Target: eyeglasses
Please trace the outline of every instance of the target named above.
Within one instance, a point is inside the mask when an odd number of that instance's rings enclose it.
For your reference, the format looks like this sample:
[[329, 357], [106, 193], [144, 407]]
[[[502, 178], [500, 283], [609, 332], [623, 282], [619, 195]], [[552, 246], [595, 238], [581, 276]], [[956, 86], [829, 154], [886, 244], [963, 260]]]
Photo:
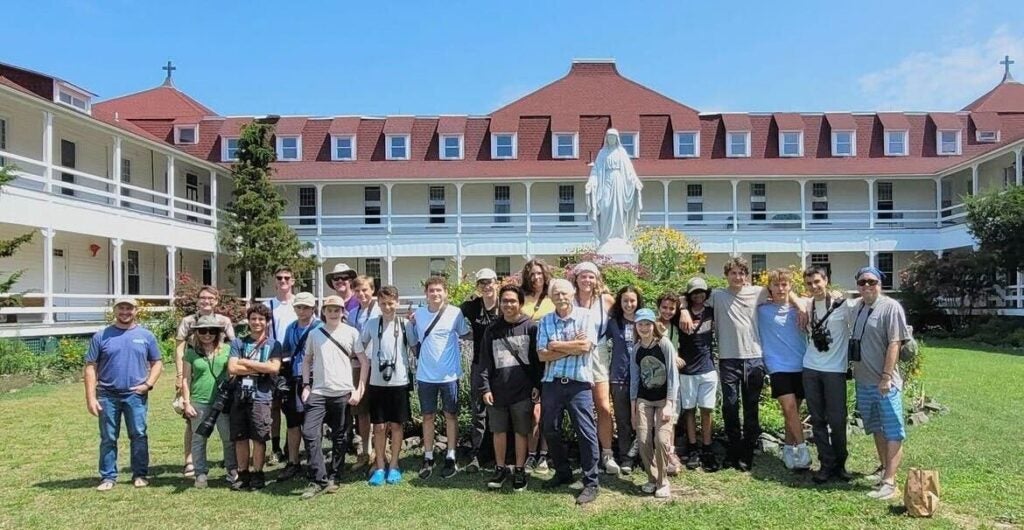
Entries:
[[290, 276], [279, 275], [275, 278], [279, 281], [285, 281], [290, 280], [293, 278]]
[[867, 286], [875, 286], [879, 284], [879, 280], [873, 279], [861, 279], [856, 282], [858, 286], [862, 287]]
[[216, 297], [208, 296], [201, 296], [197, 299], [204, 301], [215, 301], [219, 298]]
[[480, 286], [486, 286], [491, 285], [495, 283], [494, 280], [488, 279], [483, 279], [485, 280], [481, 280], [477, 281], [477, 285]]
[[199, 335], [216, 335], [220, 333], [219, 329], [213, 328], [199, 328], [194, 331]]

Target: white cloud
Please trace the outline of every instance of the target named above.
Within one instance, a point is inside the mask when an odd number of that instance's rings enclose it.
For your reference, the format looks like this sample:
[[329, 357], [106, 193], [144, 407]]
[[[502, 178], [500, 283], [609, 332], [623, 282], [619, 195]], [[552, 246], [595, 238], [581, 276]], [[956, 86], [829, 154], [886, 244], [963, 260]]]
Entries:
[[863, 75], [858, 80], [862, 98], [877, 110], [951, 110], [960, 109], [995, 86], [1002, 79], [1003, 67], [999, 63], [1006, 54], [1017, 62], [1012, 69], [1018, 81], [1024, 81], [1024, 34], [1013, 32], [1005, 26], [997, 29], [987, 40], [936, 52], [915, 52], [906, 57], [896, 66]]

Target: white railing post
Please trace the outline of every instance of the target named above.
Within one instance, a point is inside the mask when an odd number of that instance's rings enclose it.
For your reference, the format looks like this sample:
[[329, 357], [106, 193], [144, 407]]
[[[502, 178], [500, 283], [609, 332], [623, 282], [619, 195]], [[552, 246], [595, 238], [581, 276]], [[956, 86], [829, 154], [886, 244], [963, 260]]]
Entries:
[[386, 267], [387, 281], [388, 285], [395, 285], [394, 270], [394, 264], [395, 258], [393, 254], [392, 244], [390, 238], [386, 242], [386, 259], [387, 263]]
[[111, 262], [113, 269], [113, 280], [114, 284], [113, 289], [114, 298], [119, 297], [123, 294], [123, 276], [121, 264], [122, 258], [122, 254], [123, 240], [119, 238], [110, 239], [113, 249]]
[[168, 196], [168, 214], [171, 219], [176, 219], [175, 210], [175, 160], [173, 156], [167, 155], [166, 172], [166, 192]]
[[56, 232], [51, 228], [39, 229], [44, 239], [43, 250], [43, 284], [44, 304], [43, 323], [51, 325], [54, 321], [54, 316], [53, 312], [54, 302], [53, 259], [54, 247], [53, 243]]
[[874, 197], [875, 193], [875, 179], [869, 178], [865, 179], [867, 184], [868, 198], [869, 224], [869, 229], [875, 229], [876, 206]]
[[[247, 270], [245, 277], [245, 285], [246, 301], [254, 300], [255, 296], [253, 292], [253, 281], [252, 274], [251, 270]], [[248, 306], [248, 302], [246, 305]]]
[[806, 215], [806, 185], [807, 181], [803, 179], [798, 180], [800, 192], [800, 210], [801, 230], [807, 230]]
[[322, 225], [323, 221], [322, 218], [323, 214], [322, 210], [323, 206], [323, 192], [324, 184], [315, 184], [316, 200], [316, 215], [315, 219], [316, 225], [316, 234], [318, 238], [323, 234]]
[[527, 237], [532, 233], [532, 206], [531, 199], [532, 181], [524, 181], [525, 193], [526, 231]]
[[[53, 114], [48, 111], [43, 111], [43, 138], [42, 136], [43, 145], [42, 160], [44, 168], [44, 190], [47, 194], [52, 192], [53, 171]], [[52, 323], [52, 314], [49, 315]]]
[[670, 226], [669, 215], [669, 193], [670, 181], [666, 180], [662, 180], [664, 200], [663, 201], [663, 209], [664, 227], [667, 228]]
[[211, 254], [210, 262], [211, 268], [211, 285], [218, 288], [218, 252], [215, 245], [215, 250]]
[[735, 179], [731, 180], [732, 192], [732, 212], [733, 216], [732, 231], [734, 233], [738, 232], [738, 187], [739, 181]]
[[934, 179], [935, 185], [935, 195], [936, 217], [936, 226], [941, 228], [943, 215], [942, 208], [942, 177], [938, 177]]
[[112, 204], [116, 207], [120, 207], [122, 205], [120, 198], [122, 195], [122, 146], [122, 139], [118, 136], [113, 136], [113, 165], [112, 172], [114, 183], [114, 191], [115, 197]]
[[316, 259], [317, 266], [316, 273], [316, 295], [318, 301], [322, 301], [324, 296], [324, 288], [325, 284], [324, 277], [324, 268], [325, 260], [323, 256], [323, 249], [322, 242], [318, 239], [316, 243], [316, 250], [317, 254]]
[[167, 256], [167, 269], [168, 273], [167, 282], [167, 294], [169, 298], [169, 302], [173, 304], [176, 285], [176, 256], [177, 248], [173, 246], [166, 246]]
[[394, 185], [393, 183], [386, 183], [385, 185], [387, 193], [387, 233], [390, 234], [392, 233], [392, 218], [393, 214], [392, 205], [392, 189]]
[[[457, 234], [462, 235], [462, 190], [463, 182], [458, 182], [455, 184], [457, 193], [456, 196], [457, 229]], [[461, 269], [461, 262], [459, 266]], [[459, 277], [461, 280], [461, 273]]]
[[[217, 229], [218, 223], [218, 183], [217, 185], [218, 177], [216, 171], [211, 170], [210, 175], [211, 207], [210, 211], [211, 219], [211, 226]], [[216, 276], [215, 269], [211, 268], [213, 272], [212, 278]], [[213, 261], [215, 261], [216, 252], [214, 252], [214, 257]]]

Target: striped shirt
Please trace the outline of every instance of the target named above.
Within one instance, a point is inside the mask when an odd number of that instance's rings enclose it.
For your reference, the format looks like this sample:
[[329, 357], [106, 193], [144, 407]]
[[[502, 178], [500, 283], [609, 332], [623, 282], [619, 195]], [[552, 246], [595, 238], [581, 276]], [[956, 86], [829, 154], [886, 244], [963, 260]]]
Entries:
[[549, 313], [542, 318], [538, 324], [537, 345], [537, 351], [546, 350], [550, 341], [573, 341], [578, 332], [584, 331], [587, 339], [591, 344], [591, 351], [583, 355], [571, 355], [546, 363], [544, 374], [541, 382], [552, 382], [558, 379], [565, 378], [588, 383], [593, 383], [593, 376], [590, 364], [590, 359], [598, 338], [598, 322], [594, 322], [588, 310], [573, 306], [571, 314], [564, 318], [560, 317], [556, 312]]

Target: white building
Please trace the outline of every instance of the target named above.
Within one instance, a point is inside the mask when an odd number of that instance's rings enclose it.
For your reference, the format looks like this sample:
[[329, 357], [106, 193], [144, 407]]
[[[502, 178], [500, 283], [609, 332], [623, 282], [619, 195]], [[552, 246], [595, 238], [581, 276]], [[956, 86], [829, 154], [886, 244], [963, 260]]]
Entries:
[[[699, 241], [708, 256], [707, 272], [716, 275], [729, 255], [744, 255], [756, 270], [798, 264], [827, 264], [838, 284], [850, 286], [854, 270], [869, 262], [881, 267], [899, 289], [898, 271], [919, 252], [940, 252], [974, 244], [964, 225], [963, 196], [1020, 183], [1024, 142], [1024, 86], [1007, 74], [995, 88], [960, 111], [880, 113], [855, 112], [702, 114], [621, 76], [612, 61], [576, 61], [566, 76], [486, 116], [260, 117], [276, 123], [276, 180], [288, 202], [287, 221], [315, 247], [327, 270], [340, 261], [399, 287], [404, 295], [421, 295], [420, 280], [451, 265], [464, 274], [487, 266], [507, 275], [533, 256], [555, 264], [575, 247], [592, 242], [582, 189], [607, 127], [618, 128], [644, 183], [642, 224], [676, 227]], [[216, 246], [217, 216], [230, 198], [230, 167], [240, 127], [254, 117], [222, 117], [175, 88], [168, 78], [160, 87], [98, 103], [88, 91], [62, 79], [0, 64], [0, 158], [19, 167], [18, 177], [0, 196], [0, 238], [35, 230], [37, 237], [13, 258], [0, 261], [0, 270], [27, 269], [17, 288], [29, 291], [25, 307], [2, 309], [10, 323], [0, 325], [0, 335], [35, 335], [93, 330], [111, 297], [126, 293], [166, 306], [177, 271], [238, 291], [245, 282], [227, 277]], [[1019, 294], [1010, 303], [1024, 309]]]

